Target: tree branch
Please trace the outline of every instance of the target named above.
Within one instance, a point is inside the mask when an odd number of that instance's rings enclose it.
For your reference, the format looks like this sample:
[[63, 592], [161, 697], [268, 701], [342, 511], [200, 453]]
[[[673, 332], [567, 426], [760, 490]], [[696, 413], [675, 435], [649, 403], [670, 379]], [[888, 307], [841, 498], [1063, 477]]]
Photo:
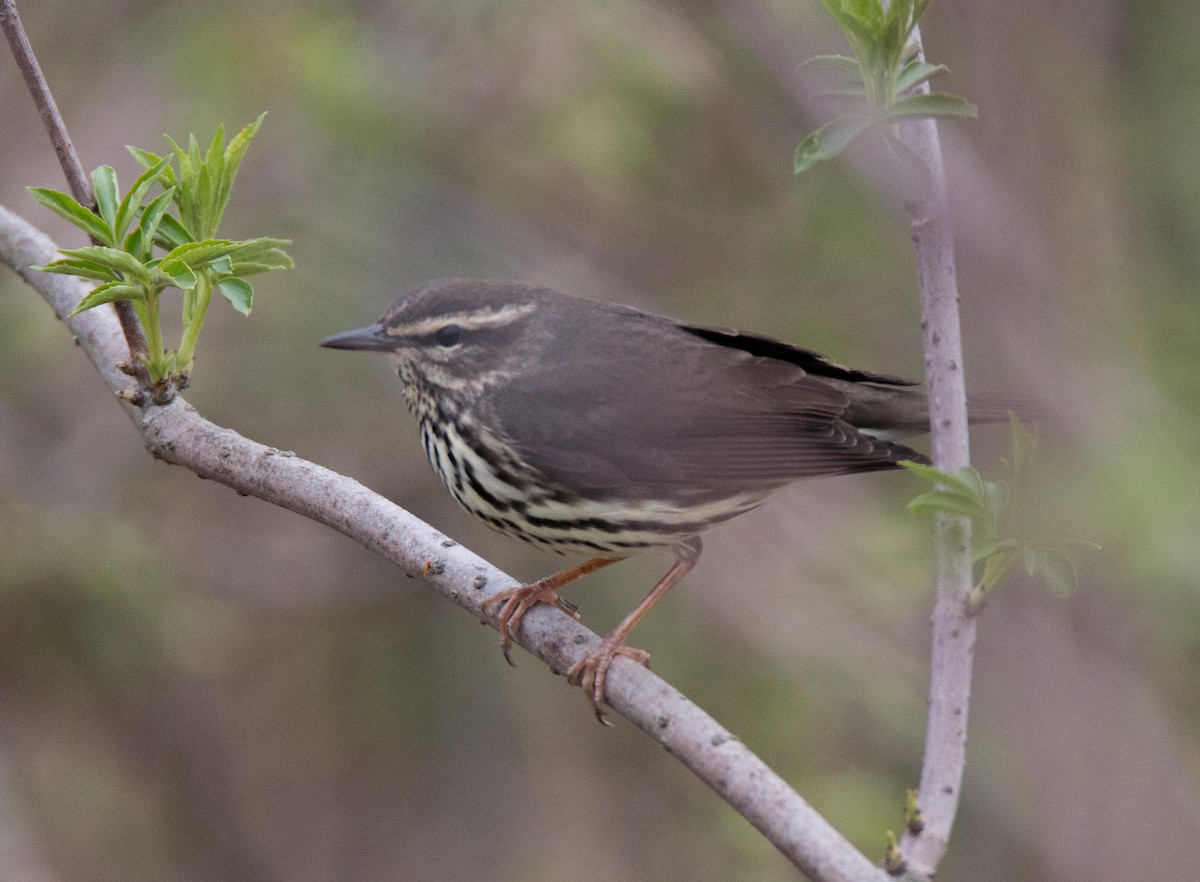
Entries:
[[[910, 871], [926, 876], [933, 874], [946, 850], [959, 800], [964, 767], [976, 621], [967, 611], [972, 578], [969, 519], [937, 515], [934, 526], [936, 597], [931, 621], [932, 643], [926, 742], [917, 802], [924, 823], [920, 831], [906, 830], [899, 847]], [[906, 202], [916, 251], [934, 463], [943, 471], [954, 472], [969, 464], [969, 442], [953, 238], [948, 217], [946, 181], [936, 122], [926, 119], [901, 125], [901, 138], [928, 165], [931, 188], [921, 199]], [[754, 0], [722, 0], [715, 6], [729, 29], [740, 37], [779, 84], [801, 119], [821, 118], [823, 107], [811, 96], [820, 89], [798, 77], [794, 52], [762, 5]], [[867, 182], [887, 198], [911, 197], [911, 185], [887, 170], [864, 163], [856, 168]], [[920, 44], [919, 28], [913, 37]]]
[[[931, 622], [932, 638], [930, 684], [926, 742], [917, 801], [924, 826], [906, 831], [899, 846], [905, 859], [914, 871], [932, 876], [946, 851], [958, 805], [966, 758], [966, 746], [976, 624], [968, 602], [973, 583], [970, 518], [939, 513], [934, 520], [936, 598]], [[927, 119], [902, 124], [901, 139], [924, 161], [930, 172], [930, 188], [923, 198], [907, 203], [916, 253], [934, 465], [951, 474], [969, 465], [969, 435], [954, 247], [948, 212], [945, 171], [935, 120]], [[921, 38], [919, 28], [912, 35], [919, 47]]]
[[[517, 583], [510, 577], [362, 484], [287, 452], [266, 447], [203, 418], [180, 396], [167, 405], [142, 408], [120, 401], [152, 456], [332, 527], [419, 578], [477, 618], [483, 618], [482, 603], [490, 595]], [[609, 673], [606, 690], [610, 706], [669, 751], [748, 820], [790, 860], [816, 882], [882, 882], [890, 877], [868, 860], [730, 732], [651, 671], [625, 659], [618, 659]], [[120, 331], [110, 314], [96, 309], [66, 318], [88, 288], [74, 277], [39, 273], [29, 267], [54, 259], [55, 244], [19, 217], [0, 206], [0, 257], [46, 298], [115, 393], [128, 388], [132, 380], [115, 366], [124, 349]], [[561, 675], [599, 641], [598, 636], [555, 609], [541, 605], [524, 617], [518, 642]]]
[[[95, 211], [96, 203], [91, 185], [83, 169], [69, 134], [22, 25], [14, 0], [0, 0], [0, 24], [48, 134], [72, 194], [77, 201]], [[131, 303], [126, 300], [112, 303], [128, 347], [127, 361], [131, 369], [145, 380], [145, 373], [140, 356], [147, 354], [147, 343], [136, 313]]]

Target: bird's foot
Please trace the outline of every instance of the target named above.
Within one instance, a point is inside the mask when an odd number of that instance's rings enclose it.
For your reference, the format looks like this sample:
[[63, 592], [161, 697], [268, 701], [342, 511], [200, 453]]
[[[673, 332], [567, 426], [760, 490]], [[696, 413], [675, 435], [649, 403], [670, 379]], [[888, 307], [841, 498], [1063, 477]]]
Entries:
[[554, 606], [577, 621], [580, 617], [576, 608], [558, 595], [559, 585], [553, 577], [528, 585], [501, 591], [483, 600], [483, 609], [486, 615], [491, 608], [500, 605], [495, 618], [501, 637], [501, 647], [505, 658], [510, 665], [514, 664], [509, 654], [514, 640], [513, 636], [518, 630], [525, 613], [541, 602]]
[[650, 656], [648, 652], [628, 646], [624, 643], [625, 636], [614, 632], [603, 639], [600, 644], [572, 666], [567, 673], [568, 683], [581, 686], [599, 722], [608, 726], [612, 725], [603, 714], [603, 706], [606, 702], [605, 691], [605, 682], [608, 669], [617, 656], [623, 656], [648, 668]]

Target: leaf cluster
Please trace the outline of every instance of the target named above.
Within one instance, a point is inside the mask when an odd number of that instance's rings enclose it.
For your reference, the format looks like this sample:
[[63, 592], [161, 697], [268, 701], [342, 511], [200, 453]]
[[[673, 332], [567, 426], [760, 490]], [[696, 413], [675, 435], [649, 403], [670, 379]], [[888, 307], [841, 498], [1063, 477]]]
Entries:
[[933, 76], [946, 70], [945, 65], [927, 63], [920, 58], [919, 46], [909, 40], [931, 0], [893, 0], [885, 9], [880, 0], [822, 0], [848, 38], [854, 57], [838, 55], [818, 56], [806, 62], [806, 66], [819, 68], [838, 88], [823, 94], [850, 102], [851, 110], [809, 134], [797, 147], [794, 162], [796, 174], [808, 170], [818, 162], [836, 157], [857, 137], [870, 129], [882, 132], [886, 144], [911, 164], [910, 152], [891, 131], [899, 121], [943, 117], [976, 117], [977, 109], [963, 97], [921, 89]]
[[[41, 271], [66, 274], [99, 282], [81, 301], [71, 315], [122, 299], [131, 302], [145, 328], [148, 348], [144, 361], [155, 401], [170, 400], [170, 388], [184, 388], [193, 365], [196, 343], [214, 289], [242, 314], [250, 314], [254, 291], [246, 276], [293, 266], [282, 239], [263, 237], [244, 240], [217, 238], [217, 229], [228, 202], [238, 167], [262, 121], [262, 115], [225, 144], [222, 126], [204, 153], [191, 135], [187, 151], [171, 140], [173, 152], [163, 157], [133, 146], [127, 149], [146, 169], [122, 197], [115, 171], [106, 164], [91, 172], [96, 204], [94, 211], [65, 193], [42, 187], [28, 188], [36, 201], [85, 231], [95, 244], [81, 248], [61, 250], [62, 258], [39, 267]], [[181, 341], [177, 350], [165, 350], [159, 316], [158, 296], [170, 287], [181, 290], [184, 298]], [[150, 198], [156, 184], [162, 191]]]
[[936, 485], [934, 489], [917, 496], [907, 505], [910, 511], [921, 513], [942, 513], [972, 518], [972, 557], [981, 570], [969, 602], [973, 608], [981, 607], [993, 590], [1006, 580], [1018, 563], [1022, 563], [1029, 576], [1040, 580], [1056, 595], [1067, 596], [1078, 588], [1078, 574], [1070, 553], [1070, 548], [1081, 545], [1095, 547], [1092, 543], [1069, 539], [1033, 537], [1025, 533], [1026, 521], [1023, 500], [1033, 475], [1037, 452], [1036, 439], [1014, 415], [1011, 420], [1013, 456], [1004, 461], [1006, 477], [997, 481], [987, 481], [971, 466], [952, 474], [924, 464], [905, 462], [905, 467]]

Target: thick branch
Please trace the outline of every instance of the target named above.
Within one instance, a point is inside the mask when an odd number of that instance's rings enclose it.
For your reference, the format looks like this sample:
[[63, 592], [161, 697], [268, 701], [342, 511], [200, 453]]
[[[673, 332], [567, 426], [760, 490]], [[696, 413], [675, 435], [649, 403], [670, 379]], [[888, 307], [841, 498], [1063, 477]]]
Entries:
[[[121, 402], [153, 456], [333, 527], [424, 581], [476, 617], [482, 618], [482, 602], [491, 594], [514, 585], [513, 579], [392, 503], [357, 482], [289, 453], [263, 446], [203, 418], [180, 397], [168, 405], [143, 409]], [[750, 822], [805, 873], [818, 882], [882, 881], [890, 878], [855, 849], [776, 774], [717, 722], [651, 671], [619, 658], [607, 677], [608, 703], [679, 759]], [[132, 381], [114, 365], [125, 353], [119, 329], [109, 313], [96, 309], [65, 319], [87, 289], [75, 278], [34, 272], [29, 266], [51, 260], [56, 249], [51, 241], [15, 215], [0, 207], [0, 257], [44, 296], [77, 339], [114, 393], [127, 388]], [[522, 645], [561, 675], [598, 641], [598, 636], [551, 607], [538, 606], [524, 618], [519, 638]]]

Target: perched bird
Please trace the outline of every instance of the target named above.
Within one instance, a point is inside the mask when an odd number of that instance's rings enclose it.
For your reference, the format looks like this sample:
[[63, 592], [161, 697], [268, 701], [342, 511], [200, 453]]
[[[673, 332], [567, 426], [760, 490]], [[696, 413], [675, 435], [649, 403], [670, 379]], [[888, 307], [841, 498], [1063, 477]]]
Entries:
[[[560, 598], [559, 589], [585, 575], [647, 548], [672, 547], [676, 561], [640, 604], [596, 648], [569, 670], [568, 681], [581, 685], [600, 719], [606, 672], [618, 654], [645, 664], [649, 655], [625, 644], [636, 623], [698, 562], [703, 531], [757, 507], [773, 492], [798, 479], [894, 468], [901, 460], [927, 461], [920, 453], [883, 437], [928, 431], [927, 397], [901, 378], [842, 367], [813, 352], [756, 334], [690, 324], [620, 305], [575, 297], [521, 282], [445, 279], [426, 283], [399, 297], [376, 324], [326, 337], [320, 346], [382, 352], [394, 359], [408, 406], [418, 419], [425, 453], [448, 490], [463, 507], [503, 534], [561, 553], [588, 555], [587, 562], [491, 598], [506, 658], [525, 612], [538, 603], [549, 603], [578, 619], [575, 608]], [[1006, 410], [993, 408], [971, 414], [973, 419], [1005, 419]]]

